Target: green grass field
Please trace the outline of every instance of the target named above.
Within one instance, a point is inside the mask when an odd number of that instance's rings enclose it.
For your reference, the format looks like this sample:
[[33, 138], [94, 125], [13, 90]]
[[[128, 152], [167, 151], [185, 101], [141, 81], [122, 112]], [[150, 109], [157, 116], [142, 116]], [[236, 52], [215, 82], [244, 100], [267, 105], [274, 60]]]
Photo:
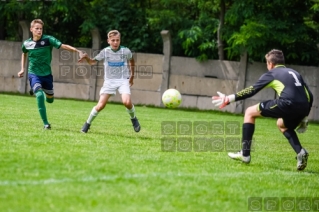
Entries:
[[[173, 122], [208, 122], [213, 121], [242, 123], [243, 116], [218, 112], [168, 109], [140, 106], [135, 106], [142, 128], [139, 133], [135, 133], [124, 106], [119, 104], [108, 104], [95, 120], [88, 134], [79, 133], [95, 102], [56, 99], [54, 103], [47, 106], [48, 117], [52, 127], [51, 131], [44, 131], [37, 109], [35, 97], [27, 96], [0, 94], [0, 136], [1, 140], [0, 169], [0, 212], [48, 212], [139, 211], [225, 211], [230, 212], [247, 211], [259, 205], [251, 200], [266, 200], [272, 196], [281, 205], [283, 198], [294, 198], [296, 211], [299, 199], [314, 200], [319, 199], [319, 141], [318, 137], [319, 125], [311, 122], [306, 134], [299, 134], [302, 144], [309, 152], [308, 167], [302, 172], [296, 171], [295, 154], [288, 142], [276, 127], [276, 120], [263, 118], [257, 120], [254, 138], [254, 150], [251, 163], [247, 165], [229, 159], [225, 150], [217, 152], [207, 151], [170, 152], [162, 150], [162, 142], [167, 136], [163, 135], [162, 123]], [[194, 139], [201, 137], [193, 133], [185, 137]], [[262, 211], [266, 211], [268, 202], [264, 201]], [[286, 209], [279, 207], [279, 211]], [[204, 135], [208, 138], [213, 135]], [[179, 138], [185, 136], [172, 136]]]

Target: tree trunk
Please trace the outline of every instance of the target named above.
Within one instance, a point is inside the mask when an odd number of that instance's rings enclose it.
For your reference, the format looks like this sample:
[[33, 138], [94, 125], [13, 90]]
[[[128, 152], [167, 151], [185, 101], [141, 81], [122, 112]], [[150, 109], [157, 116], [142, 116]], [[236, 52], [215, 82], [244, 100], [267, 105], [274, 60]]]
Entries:
[[0, 40], [5, 40], [5, 19], [4, 21], [5, 17], [3, 17], [2, 19], [1, 17], [0, 24]]

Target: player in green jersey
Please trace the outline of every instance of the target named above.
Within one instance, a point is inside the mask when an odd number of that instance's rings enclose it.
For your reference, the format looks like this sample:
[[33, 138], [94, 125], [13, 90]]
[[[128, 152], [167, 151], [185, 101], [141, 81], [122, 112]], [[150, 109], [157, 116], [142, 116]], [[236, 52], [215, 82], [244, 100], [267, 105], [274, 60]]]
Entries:
[[18, 77], [23, 77], [25, 71], [24, 66], [25, 68], [26, 58], [28, 57], [29, 64], [28, 69], [28, 77], [30, 84], [31, 89], [30, 94], [35, 94], [40, 115], [44, 125], [44, 129], [51, 129], [51, 125], [48, 121], [46, 111], [45, 101], [52, 104], [54, 100], [53, 79], [51, 68], [52, 52], [53, 47], [59, 49], [61, 48], [73, 52], [78, 52], [80, 58], [83, 57], [83, 53], [79, 50], [69, 45], [63, 44], [57, 39], [52, 36], [46, 35], [43, 34], [43, 28], [44, 24], [41, 19], [36, 19], [31, 22], [30, 30], [32, 34], [32, 37], [24, 41], [22, 45], [21, 70], [18, 74]]

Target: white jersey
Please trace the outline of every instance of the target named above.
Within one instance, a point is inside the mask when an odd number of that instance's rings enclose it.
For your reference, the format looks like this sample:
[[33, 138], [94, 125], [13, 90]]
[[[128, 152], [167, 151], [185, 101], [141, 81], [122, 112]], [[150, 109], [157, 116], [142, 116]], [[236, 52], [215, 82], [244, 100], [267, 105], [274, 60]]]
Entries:
[[100, 61], [104, 59], [104, 80], [113, 79], [127, 79], [130, 77], [130, 73], [129, 66], [127, 61], [131, 59], [132, 59], [132, 54], [130, 50], [128, 48], [121, 46], [120, 47], [117, 51], [113, 51], [110, 46], [109, 46], [100, 51], [100, 53], [92, 59]]

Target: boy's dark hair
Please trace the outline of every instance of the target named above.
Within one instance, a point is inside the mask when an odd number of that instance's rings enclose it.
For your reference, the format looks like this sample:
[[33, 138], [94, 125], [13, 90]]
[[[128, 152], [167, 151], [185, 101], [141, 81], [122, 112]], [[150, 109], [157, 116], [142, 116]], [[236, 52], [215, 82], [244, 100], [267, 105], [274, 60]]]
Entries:
[[272, 50], [268, 52], [265, 56], [266, 61], [272, 63], [276, 65], [283, 65], [285, 64], [285, 60], [283, 52], [281, 50], [273, 49]]

